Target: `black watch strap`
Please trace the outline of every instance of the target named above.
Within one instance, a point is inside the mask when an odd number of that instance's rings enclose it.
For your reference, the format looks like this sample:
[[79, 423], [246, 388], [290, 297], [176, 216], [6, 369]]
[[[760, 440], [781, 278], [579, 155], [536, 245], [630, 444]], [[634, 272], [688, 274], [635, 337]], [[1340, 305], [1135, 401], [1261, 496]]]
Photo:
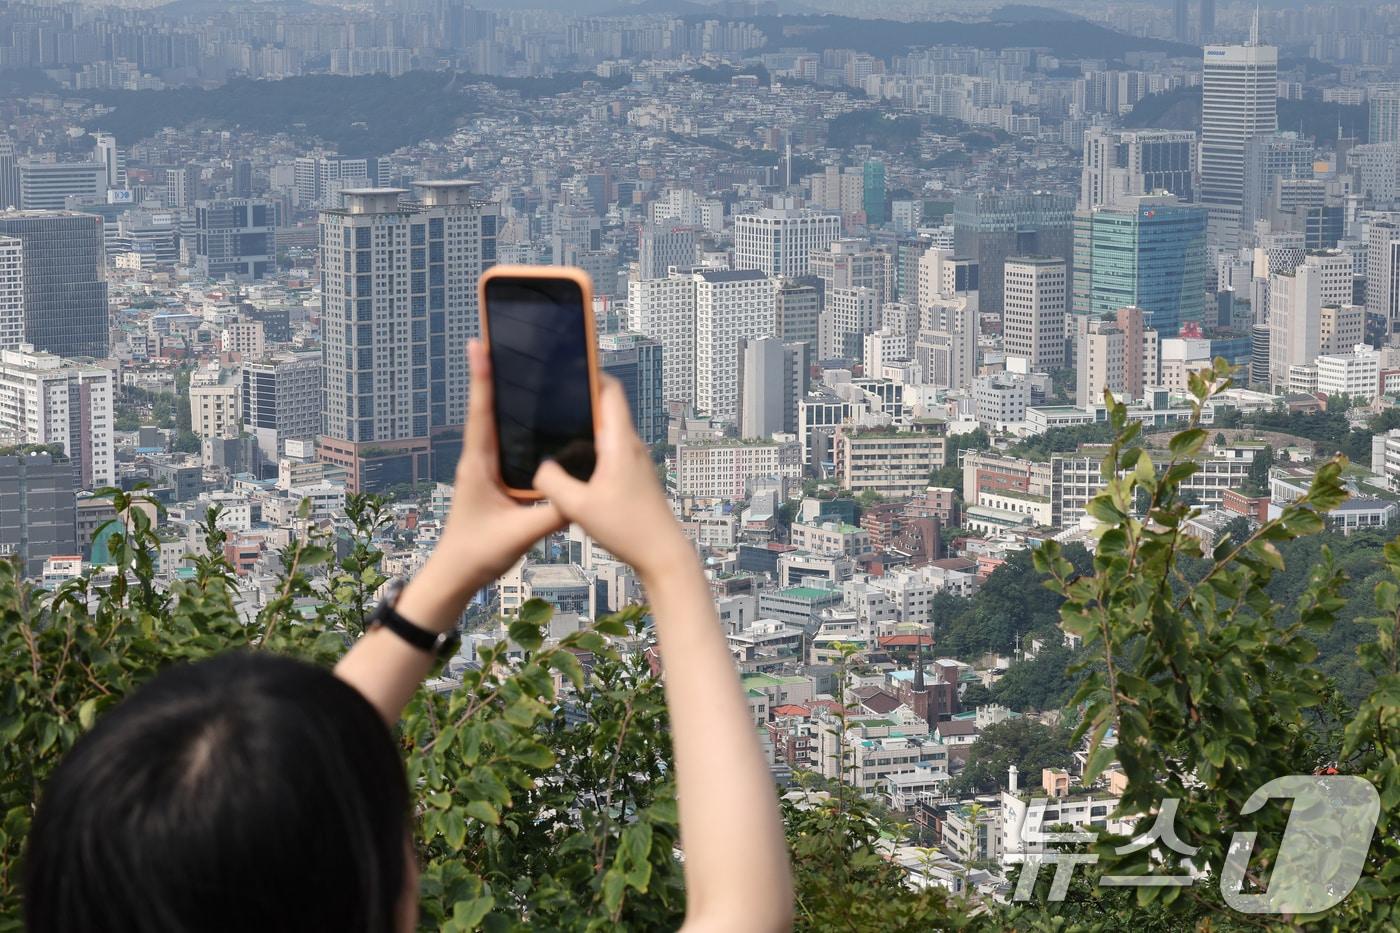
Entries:
[[381, 627], [392, 632], [412, 646], [439, 659], [447, 658], [455, 654], [461, 642], [460, 636], [455, 632], [434, 632], [423, 628], [405, 619], [395, 608], [403, 584], [391, 585], [389, 590], [376, 608], [369, 621], [369, 630]]

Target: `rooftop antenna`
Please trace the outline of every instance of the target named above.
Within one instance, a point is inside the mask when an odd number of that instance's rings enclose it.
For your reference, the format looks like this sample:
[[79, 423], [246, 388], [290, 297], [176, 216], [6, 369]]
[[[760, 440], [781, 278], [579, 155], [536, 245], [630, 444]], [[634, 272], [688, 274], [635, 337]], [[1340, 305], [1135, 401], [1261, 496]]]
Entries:
[[1252, 47], [1258, 47], [1260, 44], [1260, 6], [1256, 2], [1256, 8], [1254, 12], [1251, 24], [1250, 37], [1248, 45]]

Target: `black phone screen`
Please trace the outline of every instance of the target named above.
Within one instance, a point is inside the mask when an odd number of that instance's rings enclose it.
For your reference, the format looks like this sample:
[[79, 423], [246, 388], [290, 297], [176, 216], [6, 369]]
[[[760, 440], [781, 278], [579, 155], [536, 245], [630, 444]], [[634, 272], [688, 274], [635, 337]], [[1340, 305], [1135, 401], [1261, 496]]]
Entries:
[[546, 459], [555, 459], [571, 476], [587, 481], [595, 465], [593, 417], [586, 330], [589, 323], [580, 288], [573, 280], [503, 277], [487, 281], [485, 300], [502, 481], [509, 488], [530, 489], [537, 467]]

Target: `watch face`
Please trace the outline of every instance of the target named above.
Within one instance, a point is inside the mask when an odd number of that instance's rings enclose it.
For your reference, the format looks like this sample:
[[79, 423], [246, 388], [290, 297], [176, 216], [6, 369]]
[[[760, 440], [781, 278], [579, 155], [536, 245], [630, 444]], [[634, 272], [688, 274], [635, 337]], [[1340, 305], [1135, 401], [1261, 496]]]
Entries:
[[405, 578], [401, 577], [396, 577], [387, 582], [384, 586], [381, 602], [391, 607], [396, 605], [399, 597], [406, 584]]

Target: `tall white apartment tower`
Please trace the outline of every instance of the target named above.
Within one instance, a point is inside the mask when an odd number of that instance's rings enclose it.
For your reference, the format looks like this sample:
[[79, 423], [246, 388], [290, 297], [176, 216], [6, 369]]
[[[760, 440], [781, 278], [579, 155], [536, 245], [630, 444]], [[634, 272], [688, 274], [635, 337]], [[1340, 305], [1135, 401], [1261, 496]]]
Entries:
[[695, 401], [695, 356], [696, 290], [694, 274], [677, 272], [662, 278], [628, 281], [628, 329], [654, 339], [662, 345], [663, 399], [667, 402], [680, 402], [692, 406]]
[[1253, 138], [1277, 132], [1278, 49], [1253, 42], [1243, 46], [1207, 46], [1204, 50], [1202, 130], [1200, 149], [1200, 201], [1209, 207], [1209, 240], [1218, 252], [1239, 248], [1241, 215], [1244, 197], [1246, 144]]
[[768, 275], [759, 270], [707, 270], [693, 273], [695, 288], [695, 406], [713, 419], [729, 421], [736, 419], [738, 402], [738, 339], [774, 336], [776, 332], [774, 286]]
[[1067, 298], [1067, 269], [1064, 259], [1045, 257], [1015, 257], [1005, 261], [1003, 320], [1004, 348], [1007, 356], [1024, 358], [1032, 372], [1047, 372], [1065, 365], [1065, 318]]
[[770, 276], [794, 277], [808, 274], [811, 254], [815, 251], [825, 251], [840, 235], [841, 219], [839, 215], [794, 208], [766, 208], [754, 214], [736, 215], [734, 219], [735, 268], [739, 270], [759, 270]]
[[75, 464], [81, 488], [91, 489], [114, 485], [116, 473], [113, 439], [114, 424], [115, 378], [113, 371], [90, 360], [70, 360], [34, 348], [27, 344], [14, 349], [0, 350], [0, 435], [22, 444], [58, 444]]

